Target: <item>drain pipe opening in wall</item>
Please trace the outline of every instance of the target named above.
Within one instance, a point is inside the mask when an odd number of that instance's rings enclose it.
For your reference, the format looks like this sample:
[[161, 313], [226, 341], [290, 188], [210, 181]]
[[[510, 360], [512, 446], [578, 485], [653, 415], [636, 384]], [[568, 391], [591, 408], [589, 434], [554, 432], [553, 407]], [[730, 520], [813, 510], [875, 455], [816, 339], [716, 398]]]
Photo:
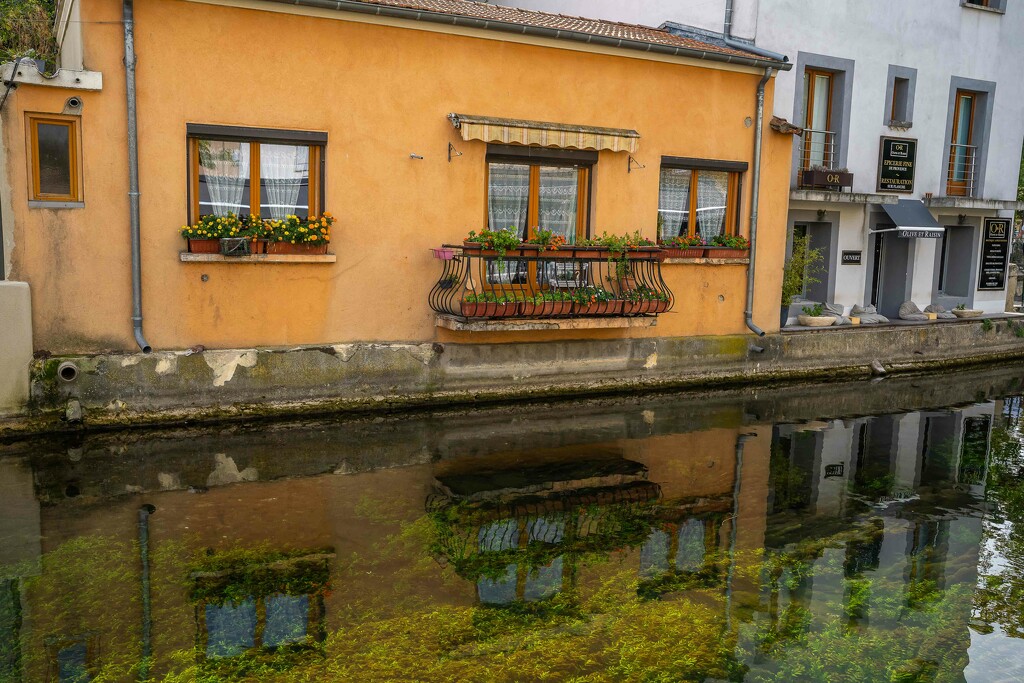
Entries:
[[130, 213], [132, 299], [132, 319], [134, 338], [143, 353], [150, 353], [152, 349], [145, 339], [142, 328], [141, 271], [140, 210], [139, 191], [138, 150], [135, 71], [136, 61], [134, 42], [133, 0], [124, 0], [122, 5], [124, 32], [126, 90], [129, 187], [128, 193]]
[[759, 82], [756, 93], [757, 104], [756, 108], [754, 156], [753, 164], [750, 227], [750, 253], [747, 277], [747, 290], [746, 307], [744, 313], [746, 326], [758, 336], [764, 336], [765, 332], [754, 323], [752, 318], [754, 297], [758, 214], [759, 192], [761, 164], [765, 90], [766, 85], [774, 71], [772, 67], [767, 67], [763, 76]]

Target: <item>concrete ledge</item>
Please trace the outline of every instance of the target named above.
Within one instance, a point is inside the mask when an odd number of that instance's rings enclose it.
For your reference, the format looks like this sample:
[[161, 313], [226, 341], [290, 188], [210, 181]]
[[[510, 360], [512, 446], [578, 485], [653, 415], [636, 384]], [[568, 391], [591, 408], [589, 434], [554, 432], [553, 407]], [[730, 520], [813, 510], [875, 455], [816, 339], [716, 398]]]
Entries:
[[438, 314], [436, 318], [436, 326], [457, 331], [484, 332], [507, 331], [556, 330], [571, 330], [654, 327], [657, 323], [657, 317], [651, 316], [588, 318], [513, 319], [507, 320], [471, 320]]
[[[88, 70], [77, 71], [60, 69], [51, 77], [40, 73], [34, 61], [27, 60], [19, 63], [18, 70], [13, 79], [18, 85], [34, 85], [81, 90], [97, 91], [102, 90], [102, 73]], [[0, 64], [0, 81], [10, 81], [15, 62]]]
[[223, 263], [336, 263], [336, 254], [254, 254], [246, 256], [226, 256], [219, 254], [209, 254], [180, 252], [180, 262]]
[[877, 204], [896, 205], [899, 198], [895, 195], [868, 193], [840, 192], [823, 190], [795, 189], [790, 191], [790, 200], [795, 201], [801, 201], [821, 203]]
[[1013, 200], [1001, 200], [965, 197], [952, 197], [944, 196], [940, 197], [923, 198], [923, 202], [927, 207], [939, 209], [943, 208], [956, 209], [997, 210], [1015, 211], [1024, 209], [1024, 203]]
[[[34, 413], [21, 419], [0, 421], [0, 437], [68, 429], [58, 418], [73, 399], [82, 407], [85, 427], [132, 427], [200, 421], [225, 421], [346, 412], [388, 411], [401, 408], [493, 402], [550, 397], [639, 392], [652, 389], [723, 386], [749, 386], [804, 379], [819, 381], [840, 377], [869, 378], [871, 361], [878, 360], [889, 373], [914, 372], [1024, 358], [1024, 339], [1017, 336], [1021, 327], [1004, 320], [984, 329], [981, 322], [860, 330], [853, 334], [775, 334], [760, 338], [750, 336], [580, 340], [493, 344], [469, 343], [356, 343], [314, 347], [220, 350], [51, 358], [33, 363], [31, 390]], [[75, 362], [80, 372], [74, 382], [59, 380], [56, 370], [62, 361]]]
[[702, 265], [746, 265], [750, 262], [749, 258], [668, 258], [663, 261], [664, 264], [679, 264]]

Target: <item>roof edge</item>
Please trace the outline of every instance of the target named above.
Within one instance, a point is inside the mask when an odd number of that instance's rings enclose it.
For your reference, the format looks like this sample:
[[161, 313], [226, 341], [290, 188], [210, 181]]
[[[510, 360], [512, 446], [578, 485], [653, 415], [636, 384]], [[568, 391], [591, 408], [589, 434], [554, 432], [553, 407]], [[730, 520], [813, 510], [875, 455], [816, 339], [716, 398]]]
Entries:
[[389, 6], [355, 0], [267, 0], [275, 3], [404, 19], [548, 38], [696, 59], [759, 68], [792, 69], [792, 63], [758, 56], [752, 53], [748, 56], [733, 55], [685, 47], [676, 47], [645, 41], [610, 37], [577, 31], [557, 29], [476, 18], [471, 16]]

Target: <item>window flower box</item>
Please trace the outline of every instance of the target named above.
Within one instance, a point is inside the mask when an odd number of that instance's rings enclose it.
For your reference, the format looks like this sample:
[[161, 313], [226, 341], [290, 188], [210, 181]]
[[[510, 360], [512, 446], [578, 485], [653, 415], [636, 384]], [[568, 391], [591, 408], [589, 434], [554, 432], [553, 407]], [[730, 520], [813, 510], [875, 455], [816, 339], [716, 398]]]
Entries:
[[309, 255], [313, 254], [326, 254], [328, 246], [326, 243], [317, 244], [313, 243], [270, 242], [267, 246], [267, 254], [274, 254]]
[[584, 303], [574, 303], [573, 309], [573, 313], [580, 316], [599, 315], [622, 315], [624, 302], [621, 300], [609, 300]]
[[525, 302], [520, 305], [520, 314], [529, 317], [545, 317], [566, 316], [572, 313], [572, 300], [566, 300], [564, 301], [540, 301], [542, 302], [529, 301]]
[[663, 250], [666, 258], [700, 258], [704, 256], [705, 246], [679, 248], [681, 247], [673, 247], [665, 246]]
[[504, 317], [509, 317], [517, 314], [519, 307], [519, 302], [506, 302], [500, 303], [493, 301], [472, 302], [464, 300], [461, 303], [462, 315], [467, 318]]
[[220, 254], [220, 239], [187, 239], [189, 253]]
[[853, 181], [853, 174], [844, 169], [836, 170], [820, 169], [809, 169], [801, 172], [801, 185], [805, 187], [852, 187]]
[[704, 257], [717, 259], [728, 258], [749, 258], [749, 248], [742, 249], [737, 248], [709, 246], [704, 248]]

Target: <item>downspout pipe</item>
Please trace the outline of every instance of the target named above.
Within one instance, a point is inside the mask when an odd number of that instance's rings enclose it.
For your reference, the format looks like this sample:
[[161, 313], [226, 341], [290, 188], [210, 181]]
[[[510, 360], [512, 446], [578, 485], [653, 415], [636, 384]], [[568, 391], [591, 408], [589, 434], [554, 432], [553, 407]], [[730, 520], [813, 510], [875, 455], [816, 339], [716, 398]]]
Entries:
[[152, 656], [152, 617], [149, 551], [149, 518], [156, 510], [155, 505], [145, 504], [138, 509], [137, 520], [141, 567], [140, 579], [142, 604], [142, 659], [139, 669], [139, 681], [148, 681]]
[[747, 277], [747, 290], [746, 305], [744, 316], [746, 326], [759, 337], [765, 336], [765, 332], [753, 322], [753, 310], [755, 283], [757, 244], [757, 237], [763, 130], [765, 87], [774, 72], [773, 67], [768, 67], [758, 84], [756, 94], [756, 107], [754, 151], [750, 224], [750, 253]]
[[122, 7], [124, 34], [126, 89], [129, 184], [128, 194], [130, 215], [132, 299], [132, 322], [135, 341], [143, 353], [149, 353], [153, 350], [144, 337], [143, 328], [141, 281], [140, 193], [139, 188], [137, 116], [137, 105], [135, 75], [136, 59], [134, 43], [134, 13], [133, 0], [122, 0]]
[[729, 564], [727, 572], [725, 596], [726, 606], [726, 630], [731, 632], [731, 612], [733, 584], [736, 562], [735, 558], [737, 541], [737, 526], [739, 515], [739, 503], [741, 491], [741, 481], [745, 443], [751, 437], [746, 434], [742, 434], [737, 437], [735, 448], [734, 479], [732, 517], [730, 524]]
[[780, 62], [788, 63], [789, 59], [786, 55], [758, 47], [755, 45], [733, 39], [732, 32], [734, 9], [734, 0], [726, 0], [725, 16], [724, 25], [723, 38], [725, 45], [734, 49], [738, 49]]

